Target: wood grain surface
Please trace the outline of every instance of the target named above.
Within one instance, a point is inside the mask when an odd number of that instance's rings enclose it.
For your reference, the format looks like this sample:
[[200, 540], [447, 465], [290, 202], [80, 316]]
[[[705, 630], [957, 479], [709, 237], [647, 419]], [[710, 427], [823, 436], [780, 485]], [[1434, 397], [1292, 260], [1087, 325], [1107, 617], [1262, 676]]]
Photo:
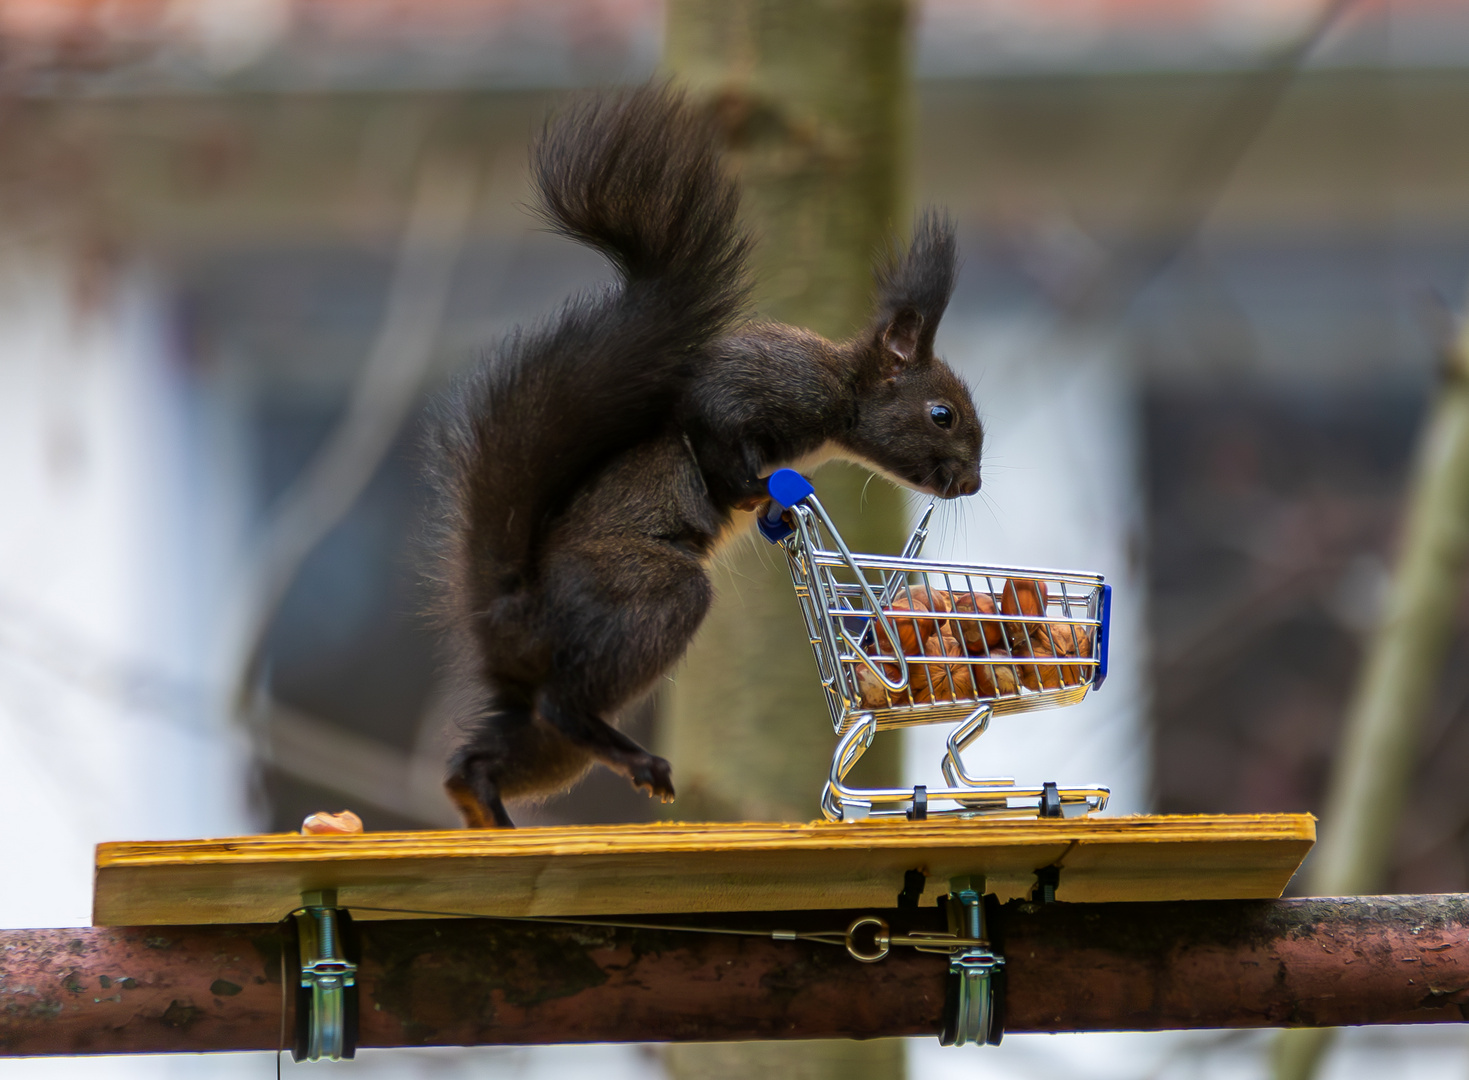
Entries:
[[1315, 820], [1309, 815], [1271, 815], [1102, 817], [1065, 820], [818, 823], [677, 823], [534, 828], [519, 830], [389, 832], [334, 836], [267, 835], [185, 841], [104, 843], [97, 847], [94, 923], [101, 926], [263, 922], [277, 920], [299, 905], [303, 890], [333, 887], [359, 918], [417, 917], [436, 912], [507, 916], [804, 909], [892, 905], [908, 869], [921, 869], [932, 879], [928, 896], [947, 890], [949, 877], [980, 874], [1001, 900], [1028, 895], [1038, 867], [1061, 866], [1058, 900], [1093, 901], [1274, 898], [1280, 895], [1315, 840]]

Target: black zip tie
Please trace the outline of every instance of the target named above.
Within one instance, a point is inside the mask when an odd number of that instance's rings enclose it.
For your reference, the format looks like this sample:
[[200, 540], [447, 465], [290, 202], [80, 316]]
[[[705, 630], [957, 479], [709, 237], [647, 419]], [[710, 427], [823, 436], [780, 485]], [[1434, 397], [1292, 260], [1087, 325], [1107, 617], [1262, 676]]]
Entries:
[[897, 896], [897, 907], [901, 910], [917, 910], [919, 906], [919, 900], [926, 886], [926, 875], [919, 869], [910, 869], [905, 873], [903, 890]]
[[1043, 818], [1059, 818], [1064, 817], [1057, 782], [1044, 782], [1039, 807], [1039, 816]]

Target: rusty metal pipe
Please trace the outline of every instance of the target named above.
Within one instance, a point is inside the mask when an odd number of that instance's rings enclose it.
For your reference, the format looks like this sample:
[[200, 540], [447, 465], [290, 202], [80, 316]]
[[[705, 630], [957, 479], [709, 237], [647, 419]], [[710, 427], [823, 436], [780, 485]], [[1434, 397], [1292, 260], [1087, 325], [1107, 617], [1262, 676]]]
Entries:
[[[9, 930], [0, 931], [0, 1056], [220, 1051], [275, 1048], [280, 1043], [282, 1026], [282, 947], [287, 930], [277, 925], [241, 925]], [[294, 1013], [287, 1015], [286, 1038], [293, 1029]]]
[[[943, 1006], [945, 958], [898, 948], [881, 964], [861, 964], [829, 945], [678, 932], [554, 926], [482, 920], [361, 921], [361, 1046], [524, 1044], [568, 1042], [858, 1038], [937, 1034]], [[1469, 895], [1299, 900], [1109, 904], [1006, 904], [993, 924], [1008, 963], [1008, 1031], [1077, 1031], [1438, 1022], [1469, 1019]], [[294, 1028], [294, 995], [281, 995], [282, 945], [295, 946], [288, 927], [254, 925], [0, 931], [0, 1055], [276, 1049]], [[858, 911], [702, 915], [709, 925], [828, 930], [845, 927]], [[913, 915], [885, 912], [895, 927], [941, 929], [936, 909]]]
[[1189, 1028], [1302, 1027], [1464, 1021], [1469, 1013], [1469, 894], [1170, 903], [1007, 905], [1003, 921], [1010, 984], [1008, 1031], [1156, 1030]]

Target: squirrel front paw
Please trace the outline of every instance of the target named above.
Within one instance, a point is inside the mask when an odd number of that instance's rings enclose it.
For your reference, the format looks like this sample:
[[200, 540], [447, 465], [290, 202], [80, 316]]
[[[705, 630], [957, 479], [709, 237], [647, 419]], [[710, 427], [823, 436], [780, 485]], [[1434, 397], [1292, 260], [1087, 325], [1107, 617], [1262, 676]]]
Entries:
[[657, 797], [664, 803], [674, 802], [675, 793], [671, 778], [671, 766], [667, 760], [647, 753], [643, 757], [631, 763], [629, 776], [635, 787], [646, 791], [649, 797]]

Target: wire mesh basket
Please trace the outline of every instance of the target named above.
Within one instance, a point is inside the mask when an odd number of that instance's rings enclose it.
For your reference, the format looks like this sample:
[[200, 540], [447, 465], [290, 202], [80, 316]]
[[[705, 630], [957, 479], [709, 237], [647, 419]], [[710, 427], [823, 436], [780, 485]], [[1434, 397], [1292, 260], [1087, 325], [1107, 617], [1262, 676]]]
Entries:
[[[784, 548], [838, 739], [821, 803], [823, 815], [832, 821], [895, 816], [1075, 816], [1103, 809], [1111, 792], [1104, 786], [1017, 785], [1013, 778], [975, 776], [963, 765], [962, 752], [984, 732], [993, 716], [1076, 704], [1106, 678], [1111, 589], [1099, 574], [940, 562], [918, 559], [934, 507], [931, 502], [900, 556], [851, 553], [804, 476], [782, 469], [769, 477], [772, 511], [759, 522], [764, 535]], [[879, 731], [937, 723], [954, 724], [940, 766], [947, 787], [874, 788], [848, 786], [845, 779]]]

